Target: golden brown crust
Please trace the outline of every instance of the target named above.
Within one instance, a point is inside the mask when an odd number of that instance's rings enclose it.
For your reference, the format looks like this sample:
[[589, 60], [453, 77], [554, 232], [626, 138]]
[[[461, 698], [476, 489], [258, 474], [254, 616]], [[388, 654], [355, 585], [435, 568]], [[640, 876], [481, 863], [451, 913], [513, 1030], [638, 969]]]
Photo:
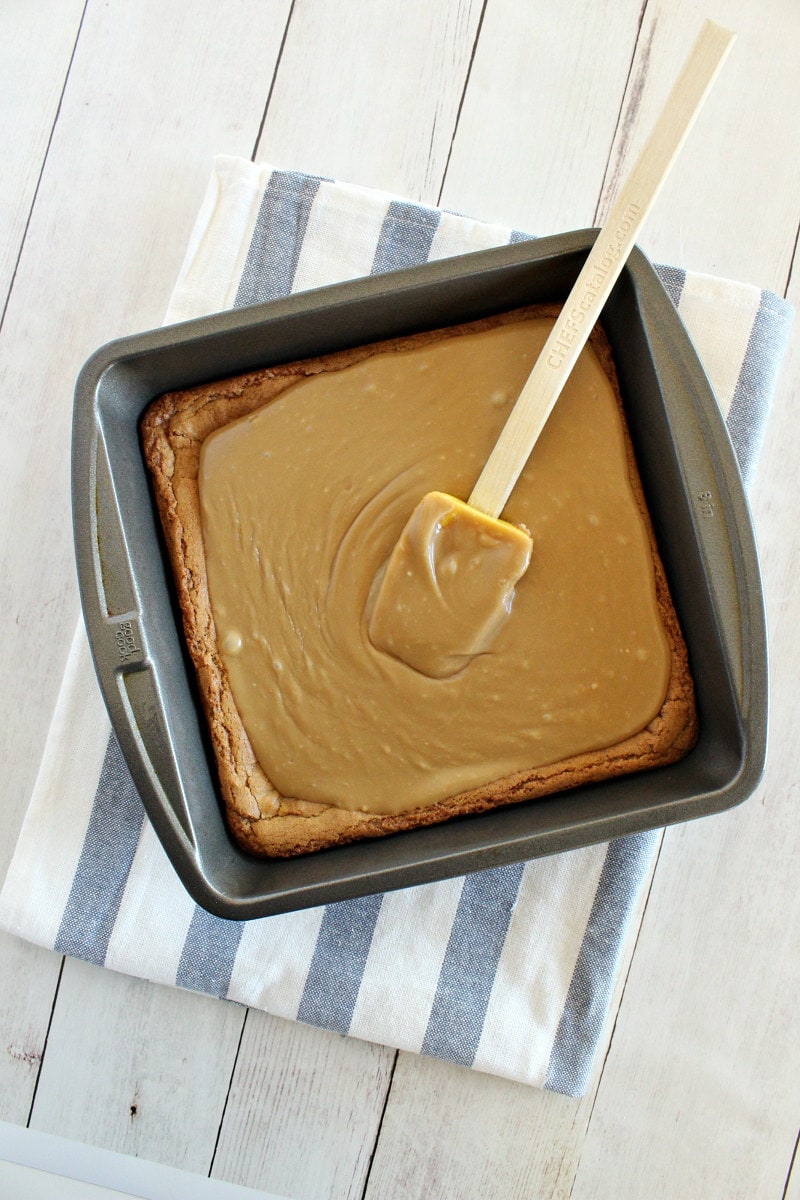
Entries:
[[[377, 352], [400, 350], [435, 340], [440, 334], [436, 330], [290, 364], [279, 365], [193, 389], [163, 395], [151, 404], [140, 423], [144, 453], [151, 475], [174, 576], [186, 641], [194, 666], [213, 745], [229, 829], [242, 847], [257, 856], [287, 857], [435, 823], [633, 772], [672, 763], [687, 754], [697, 739], [697, 719], [688, 656], [657, 549], [629, 437], [628, 460], [633, 489], [650, 534], [658, 600], [672, 654], [672, 671], [663, 708], [644, 730], [606, 750], [578, 755], [556, 764], [527, 771], [418, 810], [390, 815], [366, 814], [282, 797], [276, 792], [254, 754], [239, 715], [217, 645], [207, 583], [197, 481], [201, 443], [213, 430], [264, 405], [303, 377], [349, 365]], [[554, 316], [558, 309], [538, 306], [452, 328], [449, 334], [472, 332], [527, 315]], [[591, 340], [622, 406], [610, 347], [601, 330], [594, 330]]]

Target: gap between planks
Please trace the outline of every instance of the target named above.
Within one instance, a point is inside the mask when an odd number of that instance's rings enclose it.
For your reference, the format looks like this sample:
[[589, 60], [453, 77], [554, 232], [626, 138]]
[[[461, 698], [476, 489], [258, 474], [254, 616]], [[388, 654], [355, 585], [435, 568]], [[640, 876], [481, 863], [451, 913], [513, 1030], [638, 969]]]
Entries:
[[366, 1200], [369, 1183], [380, 1140], [382, 1130], [390, 1098], [400, 1051], [395, 1050], [383, 1104], [375, 1134], [375, 1138], [365, 1174], [361, 1196], [361, 1200]]
[[[601, 182], [593, 217], [593, 223], [599, 226], [603, 215], [603, 210], [612, 202], [622, 171], [622, 166], [628, 139], [628, 132], [638, 110], [641, 85], [634, 92], [636, 99], [633, 106], [629, 107], [628, 100], [637, 60], [645, 15], [649, 0], [644, 0], [639, 15], [636, 35], [632, 48], [628, 72], [620, 103], [617, 119], [611, 138], [608, 158]], [[641, 69], [636, 72], [643, 83], [647, 73], [652, 33], [644, 53]], [[622, 133], [618, 139], [622, 126]]]
[[244, 1013], [236, 1049], [232, 1061], [226, 1093], [221, 1110], [219, 1123], [206, 1176], [211, 1177], [231, 1094], [235, 1074], [241, 1051], [246, 1026], [250, 1010], [248, 1006]]
[[800, 1196], [800, 1168], [798, 1168], [800, 1147], [800, 1128], [794, 1147], [782, 1195], [782, 1200], [792, 1200], [793, 1196]]
[[62, 955], [57, 979], [54, 991], [40, 1056], [36, 1078], [33, 1089], [28, 1113], [26, 1121], [26, 1127], [30, 1127], [38, 1089], [52, 1025], [63, 973], [65, 961], [65, 956]]
[[283, 33], [280, 43], [266, 99], [250, 157], [250, 161], [255, 162], [264, 127], [272, 98], [286, 43], [294, 11], [296, 0], [291, 0]]
[[456, 113], [449, 145], [446, 156], [436, 200], [436, 206], [441, 207], [443, 194], [446, 182], [448, 170], [455, 140], [458, 132], [462, 111], [482, 30], [488, 0], [483, 0], [469, 60], [465, 74], [463, 86]]

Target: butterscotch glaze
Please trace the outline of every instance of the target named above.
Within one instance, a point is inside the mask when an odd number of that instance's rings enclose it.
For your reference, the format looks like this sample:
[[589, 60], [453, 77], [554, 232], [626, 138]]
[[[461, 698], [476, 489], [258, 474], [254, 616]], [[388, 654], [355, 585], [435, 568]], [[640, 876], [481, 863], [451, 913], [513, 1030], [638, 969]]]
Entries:
[[202, 446], [199, 483], [206, 565], [217, 642], [249, 740], [266, 775], [282, 795], [377, 814], [404, 812], [538, 765], [614, 744], [645, 727], [663, 706], [670, 672], [670, 650], [657, 605], [649, 533], [630, 481], [628, 452], [615, 393], [592, 348], [585, 349], [503, 515], [530, 530], [534, 548], [530, 567], [517, 585], [512, 614], [488, 650], [451, 678], [430, 678], [376, 647], [369, 637], [366, 599], [416, 503], [431, 490], [467, 496], [548, 333], [550, 321], [534, 318], [373, 357], [296, 383], [265, 406], [207, 436]]

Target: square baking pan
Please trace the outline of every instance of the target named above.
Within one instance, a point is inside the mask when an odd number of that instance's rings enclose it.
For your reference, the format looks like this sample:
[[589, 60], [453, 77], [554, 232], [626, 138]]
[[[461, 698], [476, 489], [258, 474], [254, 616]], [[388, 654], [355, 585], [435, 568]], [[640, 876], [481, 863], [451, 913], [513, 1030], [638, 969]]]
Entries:
[[143, 410], [160, 393], [385, 338], [455, 324], [524, 305], [564, 300], [597, 233], [590, 230], [479, 252], [392, 274], [362, 279], [116, 341], [100, 349], [85, 365], [76, 386], [72, 455], [72, 496], [77, 563], [84, 616], [99, 681], [117, 738], [153, 825], [181, 880], [196, 901], [221, 917], [245, 919], [416, 884], [560, 851], [724, 810], [749, 796], [761, 777], [766, 752], [767, 672], [765, 620], [756, 546], [738, 467], [717, 403], [685, 329], [649, 261], [635, 249], [603, 313], [602, 324], [610, 340], [649, 510], [688, 649], [697, 695], [700, 734], [696, 748], [677, 764], [427, 827], [287, 860], [255, 860], [235, 846], [225, 827], [214, 762], [185, 646], [167, 558], [137, 431]]

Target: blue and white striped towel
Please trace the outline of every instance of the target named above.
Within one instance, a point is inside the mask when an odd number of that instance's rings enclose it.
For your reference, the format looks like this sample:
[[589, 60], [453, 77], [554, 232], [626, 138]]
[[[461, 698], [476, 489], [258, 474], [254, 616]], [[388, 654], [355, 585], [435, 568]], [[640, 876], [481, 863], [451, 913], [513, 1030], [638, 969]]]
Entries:
[[[652, 867], [660, 836], [656, 832], [457, 879], [246, 923], [223, 921], [196, 907], [182, 888], [153, 833], [110, 729], [96, 685], [83, 629], [78, 627], [40, 773], [0, 900], [0, 921], [7, 929], [42, 945], [130, 974], [231, 999], [292, 1019], [579, 1096], [587, 1086], [621, 957]], [[166, 318], [171, 322], [296, 291], [521, 239], [518, 232], [315, 177], [222, 157], [217, 163]], [[760, 289], [665, 268], [661, 274], [697, 346], [728, 419], [746, 476], [754, 463], [792, 313], [786, 302]]]

